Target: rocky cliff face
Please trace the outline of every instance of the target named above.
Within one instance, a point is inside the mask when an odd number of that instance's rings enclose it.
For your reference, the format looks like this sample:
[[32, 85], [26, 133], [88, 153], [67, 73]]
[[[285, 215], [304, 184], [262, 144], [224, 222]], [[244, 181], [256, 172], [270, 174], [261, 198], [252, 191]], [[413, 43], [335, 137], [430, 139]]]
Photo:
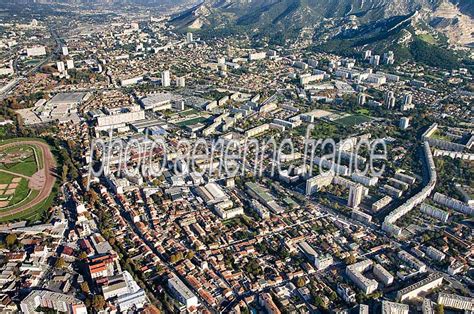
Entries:
[[[451, 2], [445, 1], [433, 11], [431, 15], [428, 17], [430, 25], [447, 36], [450, 43], [459, 45], [470, 46], [474, 45], [474, 22], [471, 10], [473, 6], [462, 6], [462, 3], [457, 5]], [[470, 3], [473, 4], [474, 0]]]
[[473, 17], [474, 1], [470, 0], [206, 0], [172, 20], [178, 26], [199, 29], [214, 28], [237, 27], [254, 31], [267, 33], [288, 32], [298, 33], [311, 31], [315, 34], [320, 33], [323, 25], [333, 24], [340, 27], [338, 32], [362, 27], [366, 25], [372, 25], [381, 21], [388, 21], [395, 17], [413, 16], [417, 12], [417, 17], [423, 20], [426, 24], [443, 33], [454, 43], [468, 44], [472, 42]]

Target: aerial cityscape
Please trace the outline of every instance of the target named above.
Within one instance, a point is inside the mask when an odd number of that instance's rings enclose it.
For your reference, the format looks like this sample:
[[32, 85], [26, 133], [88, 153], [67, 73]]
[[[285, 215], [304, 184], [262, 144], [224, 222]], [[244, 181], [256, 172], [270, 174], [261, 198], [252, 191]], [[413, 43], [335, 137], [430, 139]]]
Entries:
[[265, 313], [408, 314], [474, 313], [474, 1], [467, 0], [0, 0], [0, 313]]

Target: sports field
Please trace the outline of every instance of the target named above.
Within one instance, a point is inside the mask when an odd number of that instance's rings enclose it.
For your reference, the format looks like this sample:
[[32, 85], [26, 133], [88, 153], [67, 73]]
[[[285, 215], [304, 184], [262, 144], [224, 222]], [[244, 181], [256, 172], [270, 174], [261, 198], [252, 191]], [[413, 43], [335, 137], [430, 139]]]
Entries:
[[351, 116], [347, 116], [340, 119], [333, 121], [342, 125], [350, 127], [358, 125], [363, 123], [368, 122], [372, 120], [371, 118], [364, 115], [349, 115]]
[[203, 122], [207, 120], [206, 118], [202, 117], [197, 117], [195, 118], [194, 118], [180, 122], [177, 123], [178, 126], [183, 127], [194, 124]]
[[7, 170], [11, 172], [18, 173], [27, 176], [31, 176], [39, 170], [42, 165], [36, 160], [41, 158], [38, 156], [38, 151], [34, 146], [24, 145], [17, 145], [19, 146], [9, 147], [0, 151], [0, 170]]
[[14, 141], [0, 142], [0, 222], [25, 219], [35, 219], [41, 211], [49, 207], [51, 199], [51, 195], [55, 181], [55, 178], [52, 172], [55, 168], [55, 162], [48, 145], [42, 141], [31, 139], [19, 139]]

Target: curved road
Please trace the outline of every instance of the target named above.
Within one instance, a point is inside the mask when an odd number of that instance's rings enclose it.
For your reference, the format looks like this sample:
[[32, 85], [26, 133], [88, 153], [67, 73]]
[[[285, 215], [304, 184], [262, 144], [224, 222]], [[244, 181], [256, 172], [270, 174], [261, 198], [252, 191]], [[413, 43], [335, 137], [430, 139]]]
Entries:
[[4, 218], [13, 215], [26, 211], [40, 204], [49, 197], [51, 193], [56, 180], [53, 174], [56, 164], [53, 156], [48, 145], [44, 142], [32, 140], [28, 140], [26, 141], [20, 141], [3, 145], [0, 145], [0, 149], [1, 148], [13, 147], [19, 145], [30, 145], [40, 149], [42, 152], [43, 163], [43, 167], [42, 171], [44, 171], [45, 179], [43, 186], [38, 195], [31, 201], [26, 205], [20, 207], [5, 211], [0, 211], [0, 218]]

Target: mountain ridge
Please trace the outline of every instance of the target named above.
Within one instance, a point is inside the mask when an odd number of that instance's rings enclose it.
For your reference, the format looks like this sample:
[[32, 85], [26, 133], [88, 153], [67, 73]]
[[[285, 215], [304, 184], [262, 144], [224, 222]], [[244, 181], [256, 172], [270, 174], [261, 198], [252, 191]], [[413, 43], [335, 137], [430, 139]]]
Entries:
[[193, 2], [193, 0], [11, 0], [10, 3], [15, 4], [41, 4], [45, 5], [64, 4], [89, 5], [105, 5], [103, 6], [114, 5], [127, 4], [129, 5], [134, 4], [148, 6], [166, 5], [179, 4]]
[[[289, 37], [283, 33], [294, 33], [297, 38], [303, 32], [312, 32], [314, 38], [319, 33], [324, 33], [321, 40], [333, 37], [381, 21], [389, 21], [392, 17], [403, 16], [413, 16], [425, 22], [424, 31], [445, 33], [452, 42], [457, 43], [462, 39], [462, 44], [468, 44], [474, 41], [469, 31], [473, 26], [474, 7], [469, 0], [330, 0], [326, 1], [318, 0], [204, 0], [203, 2], [175, 17], [171, 21], [177, 28], [200, 30], [210, 29], [215, 30], [245, 29], [250, 33], [277, 34], [282, 32], [284, 37]], [[331, 23], [340, 27], [331, 29]], [[321, 32], [325, 28], [329, 28], [328, 32]]]

